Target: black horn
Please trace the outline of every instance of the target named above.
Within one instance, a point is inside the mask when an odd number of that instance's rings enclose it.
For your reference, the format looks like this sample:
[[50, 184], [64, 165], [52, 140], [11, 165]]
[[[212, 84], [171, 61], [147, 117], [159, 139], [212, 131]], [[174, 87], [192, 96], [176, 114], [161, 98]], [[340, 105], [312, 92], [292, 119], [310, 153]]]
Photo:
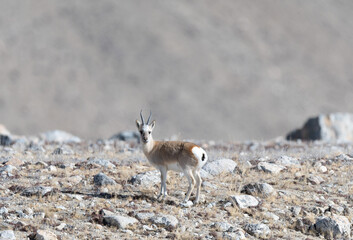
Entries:
[[147, 121], [147, 125], [148, 125], [150, 120], [152, 112], [151, 114], [151, 110], [150, 109], [150, 114]]
[[141, 122], [142, 120], [142, 126], [144, 124], [144, 120], [142, 114], [142, 109], [140, 112]]

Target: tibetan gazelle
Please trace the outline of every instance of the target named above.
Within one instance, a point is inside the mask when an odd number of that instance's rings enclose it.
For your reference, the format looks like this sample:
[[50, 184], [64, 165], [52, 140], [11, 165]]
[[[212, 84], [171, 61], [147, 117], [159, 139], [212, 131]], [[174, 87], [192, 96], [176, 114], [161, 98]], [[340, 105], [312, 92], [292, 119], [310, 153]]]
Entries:
[[168, 170], [173, 170], [179, 172], [183, 172], [186, 177], [187, 177], [189, 185], [188, 190], [185, 196], [184, 202], [187, 203], [196, 182], [197, 189], [195, 203], [196, 205], [199, 201], [201, 182], [200, 171], [202, 167], [207, 161], [208, 157], [205, 151], [197, 145], [189, 142], [175, 141], [153, 141], [152, 132], [155, 126], [155, 121], [150, 122], [151, 112], [146, 123], [143, 118], [141, 109], [140, 115], [142, 123], [136, 119], [136, 124], [141, 136], [143, 151], [149, 162], [161, 172], [161, 188], [157, 199], [164, 199], [167, 194], [166, 184], [167, 174]]

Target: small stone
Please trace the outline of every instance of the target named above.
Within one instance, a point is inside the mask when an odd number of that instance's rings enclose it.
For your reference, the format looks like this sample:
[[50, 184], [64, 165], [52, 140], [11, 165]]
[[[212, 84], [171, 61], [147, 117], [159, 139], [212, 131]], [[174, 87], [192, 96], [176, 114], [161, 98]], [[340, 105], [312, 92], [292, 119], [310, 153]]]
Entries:
[[31, 187], [24, 190], [21, 195], [24, 196], [34, 196], [32, 195], [43, 196], [41, 197], [54, 193], [54, 189], [52, 187], [36, 186], [35, 187]]
[[52, 153], [52, 155], [59, 155], [63, 154], [63, 152], [62, 148], [56, 148]]
[[135, 216], [138, 220], [142, 221], [146, 221], [155, 216], [155, 214], [151, 212], [139, 212], [141, 213], [137, 213]]
[[206, 163], [206, 164], [203, 168], [204, 170], [212, 175], [218, 175], [225, 172], [228, 173], [233, 173], [237, 165], [238, 164], [234, 161], [230, 159], [221, 159], [217, 160], [214, 160], [216, 161]]
[[193, 206], [193, 202], [191, 201], [187, 201], [189, 202], [184, 203], [186, 202], [182, 202], [180, 205], [181, 207], [188, 208], [192, 206]]
[[5, 165], [5, 166], [0, 168], [0, 172], [3, 172], [11, 174], [15, 171], [17, 170], [17, 168], [11, 165]]
[[94, 184], [98, 186], [109, 185], [115, 185], [116, 183], [115, 181], [107, 176], [103, 173], [100, 173], [94, 176]]
[[73, 176], [65, 178], [67, 182], [72, 184], [75, 185], [79, 184], [83, 179], [81, 176]]
[[251, 235], [258, 238], [268, 239], [270, 237], [271, 233], [271, 232], [268, 226], [264, 224], [246, 224], [244, 228], [245, 231]]
[[32, 216], [34, 212], [33, 211], [31, 208], [27, 208], [23, 210], [23, 213], [27, 215]]
[[16, 240], [16, 238], [14, 232], [11, 230], [3, 230], [5, 231], [0, 231], [0, 240]]
[[47, 230], [37, 230], [37, 232], [34, 238], [34, 240], [57, 240], [57, 236], [52, 232]]
[[1, 207], [0, 210], [0, 215], [7, 214], [8, 213], [8, 209], [5, 207]]
[[120, 229], [124, 229], [133, 227], [138, 221], [137, 219], [130, 217], [118, 215], [108, 215], [103, 217], [103, 222], [105, 225], [118, 227]]
[[300, 213], [302, 209], [300, 206], [295, 206], [291, 207], [290, 211], [291, 211], [293, 216], [295, 217], [299, 216]]
[[274, 221], [278, 221], [280, 219], [279, 216], [276, 215], [276, 214], [269, 212], [265, 212], [264, 215], [267, 219], [270, 219]]
[[35, 165], [43, 167], [47, 167], [48, 165], [48, 164], [42, 161], [39, 161], [35, 163]]
[[260, 162], [257, 167], [258, 167], [258, 169], [268, 173], [274, 174], [278, 174], [280, 172], [285, 169], [285, 167], [280, 165], [275, 164], [266, 162]]
[[90, 157], [86, 160], [88, 160], [87, 164], [96, 164], [101, 166], [105, 168], [113, 168], [117, 167], [108, 160], [98, 158], [94, 157]]
[[216, 222], [212, 224], [211, 223], [211, 227], [216, 229], [218, 231], [224, 232], [231, 231], [233, 230], [233, 226], [227, 222]]
[[319, 172], [324, 173], [328, 172], [327, 171], [327, 167], [323, 166], [321, 166], [318, 168]]
[[52, 165], [48, 167], [48, 170], [51, 172], [56, 172], [57, 170], [58, 169], [54, 166]]
[[62, 223], [55, 228], [55, 229], [59, 231], [65, 230], [63, 229], [68, 225], [66, 223]]
[[298, 166], [300, 165], [300, 161], [299, 163], [298, 159], [292, 157], [286, 156], [282, 156], [280, 157], [276, 160], [276, 164], [277, 164], [285, 166]]
[[311, 175], [310, 175], [307, 180], [309, 180], [307, 181], [313, 185], [318, 185], [324, 182], [323, 178], [321, 176]]
[[149, 220], [153, 223], [157, 225], [162, 227], [167, 228], [173, 229], [176, 228], [179, 222], [177, 218], [171, 215], [161, 214], [153, 217]]
[[242, 208], [255, 207], [259, 205], [259, 201], [254, 197], [249, 195], [234, 195], [230, 197], [236, 202], [236, 204], [240, 207], [238, 208]]
[[266, 183], [254, 183], [252, 184], [248, 184], [243, 187], [241, 191], [241, 193], [245, 193], [250, 195], [263, 197], [266, 198], [272, 195], [275, 191], [272, 186]]

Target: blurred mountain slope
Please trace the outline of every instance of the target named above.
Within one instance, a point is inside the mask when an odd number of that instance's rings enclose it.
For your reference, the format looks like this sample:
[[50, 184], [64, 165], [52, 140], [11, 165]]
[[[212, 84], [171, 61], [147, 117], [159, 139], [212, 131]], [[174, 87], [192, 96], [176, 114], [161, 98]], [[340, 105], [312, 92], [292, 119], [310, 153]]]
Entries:
[[126, 129], [135, 129], [135, 120], [143, 107], [146, 116], [151, 108], [157, 122], [156, 137], [167, 137], [178, 133], [181, 138], [238, 140], [271, 138], [285, 133], [302, 125], [307, 117], [323, 113], [339, 111], [353, 112], [352, 96], [353, 82], [353, 1], [278, 1], [229, 1], [112, 1], [14, 1], [1, 2], [0, 25], [0, 72], [1, 76], [0, 101], [0, 121], [12, 132], [19, 134], [33, 134], [50, 129], [62, 129], [87, 138], [109, 137], [118, 131]]

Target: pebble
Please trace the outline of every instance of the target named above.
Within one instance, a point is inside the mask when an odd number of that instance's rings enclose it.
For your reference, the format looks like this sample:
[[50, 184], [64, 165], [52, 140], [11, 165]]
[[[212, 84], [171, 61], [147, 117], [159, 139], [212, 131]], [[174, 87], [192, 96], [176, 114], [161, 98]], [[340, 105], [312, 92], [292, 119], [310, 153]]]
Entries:
[[103, 173], [100, 173], [96, 175], [95, 174], [93, 180], [95, 185], [98, 186], [111, 185], [115, 185], [116, 183], [115, 181]]
[[246, 224], [244, 228], [245, 231], [251, 235], [258, 238], [268, 239], [270, 237], [271, 233], [271, 232], [268, 226], [264, 224]]
[[239, 208], [242, 208], [255, 207], [259, 205], [259, 201], [254, 197], [249, 195], [234, 195], [230, 197], [235, 201]]

